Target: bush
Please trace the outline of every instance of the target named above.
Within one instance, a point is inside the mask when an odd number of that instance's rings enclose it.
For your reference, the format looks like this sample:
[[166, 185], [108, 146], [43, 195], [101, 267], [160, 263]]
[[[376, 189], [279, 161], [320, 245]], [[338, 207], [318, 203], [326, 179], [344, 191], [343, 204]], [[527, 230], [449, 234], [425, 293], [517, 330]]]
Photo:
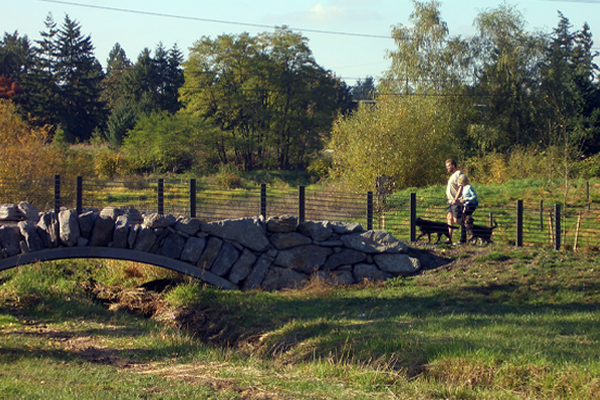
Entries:
[[385, 175], [393, 178], [396, 188], [421, 187], [442, 182], [446, 180], [444, 166], [445, 160], [457, 154], [456, 138], [459, 122], [456, 115], [444, 100], [436, 97], [398, 96], [379, 96], [376, 106], [362, 105], [350, 117], [341, 117], [334, 126], [329, 148], [333, 153], [332, 177], [339, 177], [350, 187], [359, 192], [374, 190], [377, 177]]

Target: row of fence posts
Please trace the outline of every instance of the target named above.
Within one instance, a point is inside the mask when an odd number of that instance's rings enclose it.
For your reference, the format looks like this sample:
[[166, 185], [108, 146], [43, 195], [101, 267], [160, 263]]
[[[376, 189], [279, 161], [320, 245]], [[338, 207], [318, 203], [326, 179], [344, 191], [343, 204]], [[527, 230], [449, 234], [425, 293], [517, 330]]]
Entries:
[[[561, 208], [559, 204], [554, 205], [554, 214], [550, 213], [549, 218], [551, 237], [552, 244], [555, 250], [560, 250], [561, 238]], [[516, 207], [516, 237], [515, 244], [518, 248], [523, 246], [523, 200], [517, 200]], [[417, 208], [416, 193], [410, 193], [410, 242], [416, 241], [416, 228]], [[196, 179], [190, 179], [189, 184], [189, 206], [191, 218], [196, 218], [197, 214], [196, 193]], [[367, 206], [366, 212], [367, 230], [373, 230], [374, 208], [374, 197], [373, 192], [368, 192], [366, 200]], [[298, 218], [300, 222], [305, 221], [306, 204], [305, 187], [300, 185], [298, 193]], [[78, 214], [81, 214], [83, 210], [83, 177], [77, 177], [76, 184], [76, 209]], [[157, 214], [164, 215], [164, 179], [158, 179], [157, 192]], [[54, 208], [56, 213], [60, 212], [61, 204], [61, 180], [60, 175], [55, 175], [54, 196]], [[260, 190], [260, 215], [267, 218], [267, 189], [266, 184], [262, 184]], [[544, 230], [544, 225], [543, 200], [540, 203], [540, 230]], [[493, 225], [493, 214], [489, 213], [489, 225]]]

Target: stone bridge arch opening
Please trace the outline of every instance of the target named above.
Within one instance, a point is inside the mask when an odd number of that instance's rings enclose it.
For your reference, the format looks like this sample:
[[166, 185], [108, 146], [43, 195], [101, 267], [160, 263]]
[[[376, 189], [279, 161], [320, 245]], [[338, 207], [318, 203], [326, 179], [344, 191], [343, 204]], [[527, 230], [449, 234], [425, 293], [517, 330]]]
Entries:
[[110, 259], [137, 262], [143, 263], [170, 270], [199, 279], [213, 285], [228, 289], [232, 289], [225, 282], [221, 282], [209, 273], [185, 262], [155, 254], [127, 249], [96, 247], [65, 247], [63, 248], [46, 249], [34, 252], [22, 254], [0, 260], [0, 272], [6, 270], [33, 263], [58, 260], [83, 259]]

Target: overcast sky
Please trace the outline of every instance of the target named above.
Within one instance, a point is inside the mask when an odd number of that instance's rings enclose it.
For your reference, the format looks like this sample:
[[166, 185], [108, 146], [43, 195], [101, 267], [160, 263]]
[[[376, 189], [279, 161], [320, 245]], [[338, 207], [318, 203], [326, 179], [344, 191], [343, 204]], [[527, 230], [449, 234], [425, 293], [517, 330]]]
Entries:
[[[1, 0], [0, 27], [3, 33], [17, 31], [33, 40], [40, 39], [39, 32], [45, 29], [44, 22], [49, 11], [60, 25], [66, 14], [81, 24], [83, 34], [91, 36], [96, 49], [95, 55], [104, 66], [110, 50], [118, 41], [133, 62], [144, 47], [154, 50], [160, 41], [169, 49], [176, 43], [187, 57], [187, 50], [202, 36], [216, 37], [221, 34], [236, 34], [247, 32], [253, 35], [272, 30], [274, 26], [286, 25], [309, 38], [309, 45], [318, 64], [331, 71], [351, 85], [359, 78], [363, 79], [367, 76], [377, 77], [388, 68], [387, 51], [395, 47], [390, 35], [392, 25], [406, 24], [413, 7], [410, 0], [152, 0]], [[572, 24], [574, 29], [580, 29], [586, 21], [590, 26], [596, 42], [600, 44], [600, 0], [527, 0], [505, 2], [518, 8], [527, 21], [529, 30], [541, 29], [550, 32], [558, 23], [557, 10], [562, 11]], [[480, 11], [497, 7], [503, 0], [441, 0], [442, 18], [447, 22], [451, 35], [470, 35], [474, 33], [473, 20]]]

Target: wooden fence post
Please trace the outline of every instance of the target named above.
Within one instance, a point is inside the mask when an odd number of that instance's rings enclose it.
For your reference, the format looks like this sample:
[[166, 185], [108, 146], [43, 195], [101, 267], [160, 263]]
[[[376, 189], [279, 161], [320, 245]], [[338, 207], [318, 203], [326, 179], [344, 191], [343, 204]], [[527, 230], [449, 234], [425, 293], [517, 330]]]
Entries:
[[367, 230], [372, 230], [373, 228], [373, 192], [369, 191], [367, 194]]
[[189, 186], [189, 200], [190, 214], [190, 218], [196, 218], [197, 213], [196, 210], [196, 179], [190, 179]]
[[80, 176], [77, 177], [76, 190], [76, 209], [77, 215], [78, 215], [82, 214], [83, 210], [83, 178]]
[[523, 245], [523, 200], [517, 200], [516, 206], [517, 210], [516, 229], [516, 246], [518, 247], [522, 247]]
[[164, 213], [164, 182], [162, 178], [158, 178], [158, 183], [157, 204], [158, 211], [157, 211], [159, 215], [163, 215]]
[[60, 213], [61, 203], [61, 182], [60, 175], [55, 175], [54, 184], [54, 209], [56, 214]]
[[415, 243], [416, 239], [416, 193], [411, 193], [410, 196], [410, 241]]
[[262, 217], [266, 219], [267, 209], [267, 199], [266, 184], [261, 184], [260, 205], [260, 214]]
[[556, 204], [555, 207], [555, 240], [555, 250], [560, 250], [561, 244], [561, 208], [560, 204]]
[[299, 222], [304, 222], [305, 220], [305, 186], [299, 186], [298, 203], [298, 218]]

